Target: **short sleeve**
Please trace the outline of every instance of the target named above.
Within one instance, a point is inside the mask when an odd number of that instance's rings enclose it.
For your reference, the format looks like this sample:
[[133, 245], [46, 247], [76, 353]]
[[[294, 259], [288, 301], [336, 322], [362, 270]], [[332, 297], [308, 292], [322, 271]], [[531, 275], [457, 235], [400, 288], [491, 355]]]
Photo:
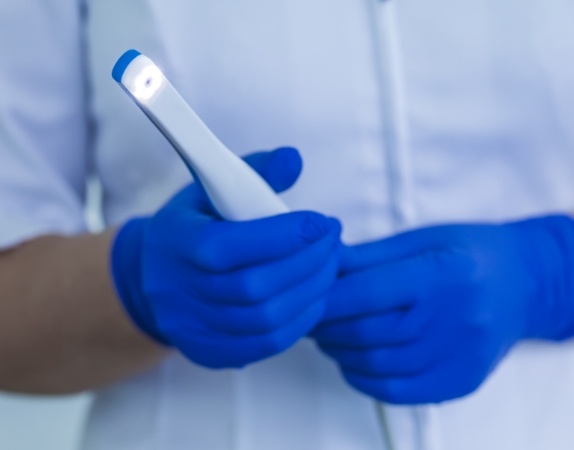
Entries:
[[84, 203], [88, 159], [87, 154], [86, 85], [83, 73], [82, 9], [80, 0], [0, 0], [0, 248], [9, 247], [36, 236], [49, 233], [72, 234], [85, 230]]

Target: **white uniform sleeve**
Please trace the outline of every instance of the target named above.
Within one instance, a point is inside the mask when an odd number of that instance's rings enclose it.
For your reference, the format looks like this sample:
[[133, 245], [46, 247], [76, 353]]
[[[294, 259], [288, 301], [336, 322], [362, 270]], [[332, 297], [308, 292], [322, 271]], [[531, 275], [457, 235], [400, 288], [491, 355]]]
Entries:
[[82, 66], [82, 18], [80, 0], [0, 0], [0, 248], [5, 248], [39, 235], [48, 233], [71, 234], [85, 230], [84, 209], [84, 193], [88, 161], [87, 152], [87, 130], [85, 85]]

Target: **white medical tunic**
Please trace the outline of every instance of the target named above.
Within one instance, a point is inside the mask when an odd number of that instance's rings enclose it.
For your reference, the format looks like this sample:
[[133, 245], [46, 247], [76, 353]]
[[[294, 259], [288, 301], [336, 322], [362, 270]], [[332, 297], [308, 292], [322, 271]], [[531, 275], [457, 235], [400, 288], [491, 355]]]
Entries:
[[[570, 0], [107, 0], [0, 0], [0, 242], [4, 248], [38, 235], [53, 232], [72, 234], [86, 231], [83, 211], [86, 179], [95, 173], [103, 185], [103, 214], [108, 225], [118, 225], [134, 215], [152, 213], [190, 179], [188, 173], [161, 136], [111, 79], [110, 71], [117, 57], [131, 47], [152, 57], [217, 135], [238, 154], [286, 145], [299, 147], [305, 162], [303, 177], [284, 198], [293, 209], [312, 209], [341, 218], [346, 242], [355, 243], [380, 238], [400, 230], [436, 222], [506, 220], [574, 208], [574, 3]], [[273, 450], [377, 450], [386, 448], [390, 437], [396, 450], [572, 450], [574, 443], [574, 350], [572, 343], [523, 343], [512, 352], [478, 391], [462, 400], [431, 406], [386, 408], [389, 436], [384, 436], [372, 400], [348, 387], [333, 364], [306, 339], [285, 353], [240, 371], [210, 371], [174, 355], [151, 371], [98, 391], [85, 433], [83, 450]]]

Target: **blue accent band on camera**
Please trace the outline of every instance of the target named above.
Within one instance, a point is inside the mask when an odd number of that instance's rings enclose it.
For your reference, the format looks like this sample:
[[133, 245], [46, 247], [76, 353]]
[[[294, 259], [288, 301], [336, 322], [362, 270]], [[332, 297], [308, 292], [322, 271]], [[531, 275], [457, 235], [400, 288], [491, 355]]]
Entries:
[[130, 49], [123, 54], [118, 60], [114, 66], [112, 72], [112, 77], [116, 82], [121, 83], [122, 76], [129, 65], [134, 59], [141, 55], [141, 53], [134, 49]]

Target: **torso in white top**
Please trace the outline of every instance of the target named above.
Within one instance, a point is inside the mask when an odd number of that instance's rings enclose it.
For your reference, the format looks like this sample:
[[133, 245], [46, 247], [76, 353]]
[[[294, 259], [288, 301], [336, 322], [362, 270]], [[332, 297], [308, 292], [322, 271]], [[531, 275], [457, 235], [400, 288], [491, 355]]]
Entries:
[[[444, 221], [503, 220], [552, 211], [572, 210], [574, 203], [574, 57], [573, 3], [567, 0], [474, 0], [463, 2], [456, 0], [141, 0], [135, 1], [101, 0], [88, 2], [85, 20], [89, 103], [61, 110], [69, 126], [73, 121], [71, 111], [88, 111], [94, 122], [94, 144], [83, 146], [52, 170], [40, 171], [38, 185], [61, 207], [52, 227], [66, 232], [81, 229], [70, 194], [85, 175], [79, 168], [89, 166], [96, 170], [104, 185], [106, 221], [112, 225], [156, 209], [190, 178], [173, 151], [111, 79], [110, 70], [120, 53], [134, 47], [152, 57], [216, 134], [238, 154], [290, 144], [301, 149], [306, 166], [301, 181], [284, 197], [292, 209], [314, 209], [343, 219], [345, 240], [352, 243], [378, 238], [404, 228]], [[308, 340], [286, 353], [238, 372], [205, 370], [174, 356], [152, 371], [99, 392], [86, 431], [84, 450], [218, 449], [255, 450], [326, 450], [383, 449], [384, 444], [372, 401], [346, 386], [332, 363], [322, 356]], [[438, 406], [414, 408], [388, 407], [389, 428], [397, 450], [568, 450], [574, 441], [574, 348], [570, 344], [527, 343], [515, 349], [480, 390], [468, 398]], [[55, 23], [54, 42], [78, 33], [61, 5], [37, 14]], [[9, 199], [0, 198], [0, 203], [16, 205], [24, 197], [30, 204], [13, 217], [34, 217], [35, 200], [14, 182]], [[18, 142], [42, 168], [40, 147], [21, 138]], [[6, 243], [17, 240], [17, 226], [2, 225]], [[64, 61], [80, 49], [65, 47], [59, 61]], [[54, 70], [48, 83], [54, 85], [65, 76]], [[36, 129], [33, 121], [12, 129]]]

